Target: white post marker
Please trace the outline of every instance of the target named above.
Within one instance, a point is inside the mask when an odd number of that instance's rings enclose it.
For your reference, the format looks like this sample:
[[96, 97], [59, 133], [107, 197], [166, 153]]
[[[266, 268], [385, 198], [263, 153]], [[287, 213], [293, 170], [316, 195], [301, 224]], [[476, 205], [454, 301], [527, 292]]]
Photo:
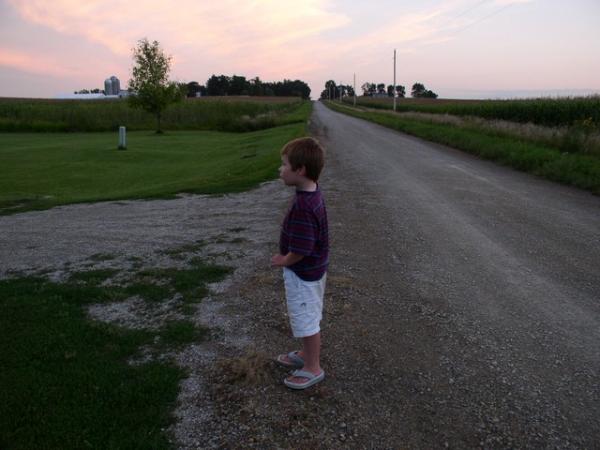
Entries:
[[354, 93], [353, 102], [353, 106], [356, 106], [356, 75], [354, 72], [354, 84], [353, 89]]
[[126, 149], [126, 127], [124, 126], [120, 126], [119, 129], [119, 140], [118, 149], [122, 150]]
[[394, 71], [393, 90], [393, 110], [395, 113], [396, 109], [396, 49], [394, 49]]

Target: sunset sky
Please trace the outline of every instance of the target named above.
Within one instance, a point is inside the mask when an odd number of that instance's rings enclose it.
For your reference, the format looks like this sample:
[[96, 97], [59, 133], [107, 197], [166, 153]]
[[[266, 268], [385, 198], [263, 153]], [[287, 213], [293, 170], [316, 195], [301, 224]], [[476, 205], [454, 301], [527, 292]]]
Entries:
[[397, 48], [397, 83], [410, 87], [415, 81], [423, 83], [442, 97], [459, 98], [489, 98], [600, 93], [600, 0], [474, 0], [424, 1], [382, 0], [377, 1], [293, 0], [218, 1], [186, 0], [171, 2], [160, 0], [117, 1], [113, 0], [0, 0], [0, 96], [51, 97], [81, 89], [102, 88], [105, 78], [116, 74], [124, 88], [130, 76], [132, 64], [131, 50], [140, 38], [158, 40], [165, 51], [173, 56], [171, 78], [183, 82], [198, 81], [203, 85], [211, 74], [258, 76], [265, 81], [300, 79], [310, 84], [313, 98], [318, 98], [326, 80], [333, 79], [339, 83], [352, 84], [355, 72], [357, 89], [366, 81], [391, 84], [393, 73], [393, 49]]

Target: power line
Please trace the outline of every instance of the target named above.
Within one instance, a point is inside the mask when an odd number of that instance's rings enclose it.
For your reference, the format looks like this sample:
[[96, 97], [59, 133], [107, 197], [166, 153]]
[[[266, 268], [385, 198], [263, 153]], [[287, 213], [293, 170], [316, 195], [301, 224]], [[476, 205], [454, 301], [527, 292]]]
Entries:
[[509, 4], [502, 7], [488, 15], [474, 21], [469, 24], [465, 25], [465, 26], [454, 31], [454, 34], [457, 34], [475, 25], [496, 15], [505, 10], [513, 5], [514, 4]]
[[[491, 13], [473, 21], [467, 24], [462, 27], [457, 28], [453, 28], [449, 26], [444, 28], [442, 27], [437, 33], [441, 34], [448, 33], [448, 36], [452, 36], [461, 32], [473, 26], [498, 14], [508, 8], [514, 5], [512, 3], [503, 6], [495, 11]], [[485, 3], [487, 3], [491, 0], [483, 0], [478, 3], [472, 7], [454, 17], [447, 22], [448, 23], [472, 11]]]
[[451, 20], [454, 20], [472, 11], [482, 5], [486, 3], [490, 2], [490, 0], [483, 0], [479, 2], [472, 7], [453, 17], [452, 18]]

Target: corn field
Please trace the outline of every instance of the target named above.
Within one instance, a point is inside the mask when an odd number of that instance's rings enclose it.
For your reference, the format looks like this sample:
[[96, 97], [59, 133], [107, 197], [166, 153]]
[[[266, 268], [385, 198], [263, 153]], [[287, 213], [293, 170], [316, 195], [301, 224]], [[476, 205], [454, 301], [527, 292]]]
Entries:
[[[124, 125], [130, 130], [153, 130], [156, 124], [154, 116], [142, 110], [131, 108], [126, 100], [65, 100], [19, 99], [0, 98], [0, 132], [78, 132], [113, 131]], [[190, 130], [249, 131], [302, 121], [306, 115], [304, 110], [310, 109], [309, 102], [297, 98], [273, 99], [261, 97], [227, 98], [214, 97], [202, 99], [187, 99], [166, 109], [161, 118], [162, 127], [167, 130]]]
[[[448, 114], [460, 116], [472, 116], [523, 123], [532, 123], [549, 127], [581, 125], [585, 126], [586, 122], [590, 126], [600, 129], [600, 96], [566, 98], [549, 98], [514, 100], [457, 100], [435, 99], [397, 99], [397, 111], [411, 111], [438, 114]], [[373, 108], [386, 109], [393, 109], [393, 98], [374, 99], [369, 97], [357, 97], [357, 105]], [[352, 99], [346, 99], [346, 103], [352, 103]]]

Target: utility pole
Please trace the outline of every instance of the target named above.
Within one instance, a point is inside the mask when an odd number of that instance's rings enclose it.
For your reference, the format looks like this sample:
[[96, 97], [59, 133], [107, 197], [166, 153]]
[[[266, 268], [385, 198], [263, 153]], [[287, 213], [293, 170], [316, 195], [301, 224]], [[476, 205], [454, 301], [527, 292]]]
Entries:
[[396, 109], [396, 49], [394, 49], [394, 67], [393, 86], [393, 110], [395, 113]]
[[353, 102], [354, 108], [356, 105], [356, 75], [354, 72], [354, 95]]

